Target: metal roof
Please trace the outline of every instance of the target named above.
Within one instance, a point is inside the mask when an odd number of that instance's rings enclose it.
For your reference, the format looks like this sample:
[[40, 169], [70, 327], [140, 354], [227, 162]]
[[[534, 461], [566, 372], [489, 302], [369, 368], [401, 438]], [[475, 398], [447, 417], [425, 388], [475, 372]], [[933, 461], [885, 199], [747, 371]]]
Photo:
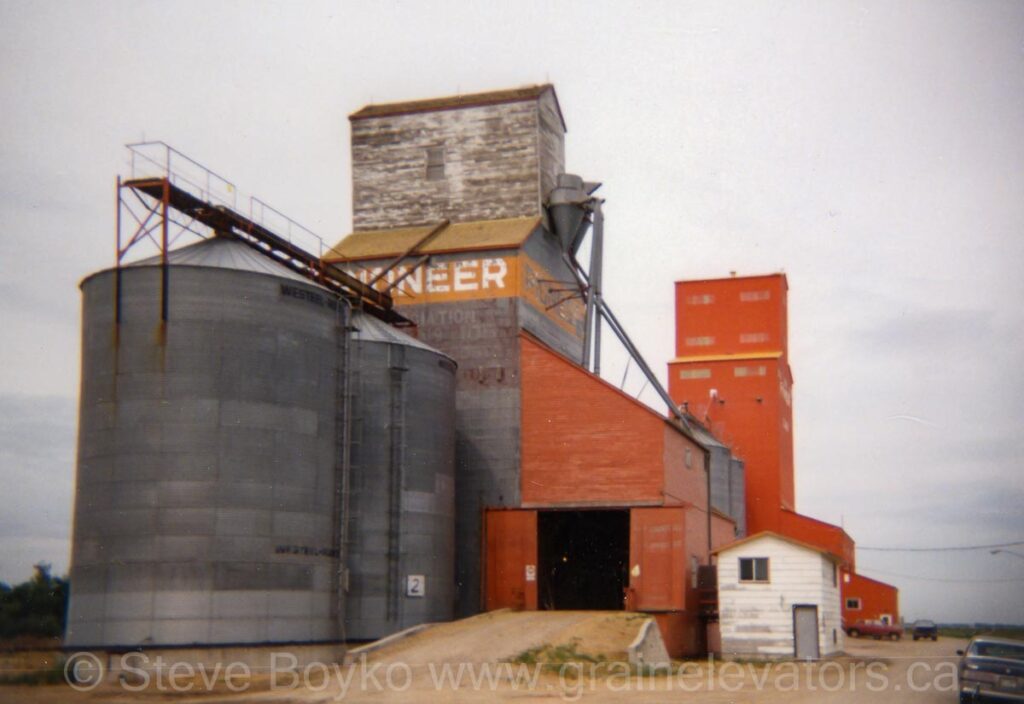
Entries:
[[546, 92], [551, 90], [564, 130], [566, 126], [553, 85], [549, 83], [518, 88], [463, 95], [380, 104], [367, 105], [348, 117], [352, 121], [364, 119], [415, 113], [447, 110], [532, 100], [536, 100]]
[[[173, 265], [228, 269], [263, 274], [292, 280], [313, 286], [318, 285], [284, 265], [244, 244], [224, 237], [214, 237], [168, 251], [168, 264]], [[158, 255], [134, 262], [126, 263], [125, 267], [159, 266], [162, 258]]]
[[721, 441], [692, 414], [686, 413], [685, 417], [688, 423], [690, 429], [698, 442], [706, 447], [717, 447], [730, 449]]
[[[540, 224], [540, 218], [536, 216], [455, 223], [447, 226], [428, 242], [415, 251], [420, 254], [427, 254], [471, 250], [486, 250], [519, 248]], [[433, 229], [434, 225], [356, 232], [347, 236], [323, 256], [323, 261], [330, 263], [364, 259], [376, 259], [398, 255], [406, 251]]]
[[439, 355], [447, 357], [444, 353], [370, 315], [358, 310], [353, 310], [351, 319], [352, 337], [358, 341], [397, 344], [429, 351]]

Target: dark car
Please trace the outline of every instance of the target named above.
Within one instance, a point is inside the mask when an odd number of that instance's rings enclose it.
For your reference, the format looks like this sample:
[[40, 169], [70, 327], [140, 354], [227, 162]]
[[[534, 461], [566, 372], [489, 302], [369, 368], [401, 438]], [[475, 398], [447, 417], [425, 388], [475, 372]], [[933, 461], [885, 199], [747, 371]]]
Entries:
[[914, 641], [925, 638], [929, 638], [935, 642], [938, 637], [938, 627], [933, 621], [927, 620], [919, 620], [914, 622], [912, 629], [912, 636]]
[[958, 668], [958, 675], [961, 703], [980, 702], [1024, 702], [1024, 642], [1010, 639], [979, 636], [972, 639], [965, 650], [956, 652], [961, 656]]

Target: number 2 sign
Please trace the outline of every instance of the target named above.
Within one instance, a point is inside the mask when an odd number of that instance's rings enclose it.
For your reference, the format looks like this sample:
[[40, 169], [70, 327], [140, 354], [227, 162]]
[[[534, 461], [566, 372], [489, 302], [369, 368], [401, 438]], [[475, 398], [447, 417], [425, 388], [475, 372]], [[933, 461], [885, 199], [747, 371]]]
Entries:
[[425, 590], [426, 580], [425, 575], [407, 575], [406, 596], [417, 598], [425, 597]]

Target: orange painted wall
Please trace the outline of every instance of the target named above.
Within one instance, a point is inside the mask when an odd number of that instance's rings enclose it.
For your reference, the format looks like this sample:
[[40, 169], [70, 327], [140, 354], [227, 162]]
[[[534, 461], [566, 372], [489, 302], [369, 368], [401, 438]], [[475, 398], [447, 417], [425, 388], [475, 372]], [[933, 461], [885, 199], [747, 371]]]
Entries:
[[775, 351], [787, 352], [787, 295], [788, 285], [783, 273], [762, 276], [742, 277], [677, 282], [675, 291], [677, 319], [676, 336], [676, 356], [681, 357]]
[[763, 530], [780, 531], [778, 508], [795, 508], [792, 413], [792, 377], [788, 364], [787, 281], [783, 274], [676, 282], [676, 357], [669, 365], [669, 393], [676, 402], [685, 404], [696, 417], [706, 419], [711, 428], [746, 464], [747, 528], [750, 535]]
[[[706, 501], [703, 449], [670, 427], [663, 418], [629, 396], [537, 342], [525, 333], [520, 338], [521, 410], [521, 494], [523, 506], [663, 504], [702, 503]], [[690, 449], [693, 468], [684, 467], [686, 448]]]
[[693, 570], [693, 558], [699, 565], [707, 562], [707, 528], [706, 513], [694, 506], [681, 507], [635, 508], [631, 510], [630, 562], [631, 572], [626, 608], [649, 612], [655, 617], [670, 657], [685, 657], [699, 654], [703, 647], [702, 623], [699, 617], [699, 603]]
[[[891, 585], [854, 573], [850, 573], [844, 576], [842, 587], [843, 623], [852, 623], [858, 620], [878, 620], [884, 614], [890, 614], [895, 624], [900, 623], [900, 619], [898, 599], [898, 589]], [[847, 598], [861, 598], [861, 609], [857, 610], [847, 608]]]
[[[752, 534], [764, 530], [779, 531], [777, 516], [780, 506], [793, 507], [795, 502], [792, 460], [792, 410], [781, 390], [784, 382], [789, 389], [788, 372], [778, 358], [684, 363], [673, 362], [669, 366], [669, 393], [676, 402], [686, 404], [691, 413], [707, 422], [713, 432], [745, 461], [748, 533]], [[707, 374], [705, 378], [684, 378], [684, 372]], [[716, 400], [711, 399], [711, 389], [716, 390]], [[746, 375], [737, 377], [737, 368]]]
[[691, 611], [684, 612], [665, 612], [652, 614], [658, 626], [670, 658], [677, 658], [692, 657], [703, 652], [704, 637], [702, 633], [703, 625], [698, 614]]

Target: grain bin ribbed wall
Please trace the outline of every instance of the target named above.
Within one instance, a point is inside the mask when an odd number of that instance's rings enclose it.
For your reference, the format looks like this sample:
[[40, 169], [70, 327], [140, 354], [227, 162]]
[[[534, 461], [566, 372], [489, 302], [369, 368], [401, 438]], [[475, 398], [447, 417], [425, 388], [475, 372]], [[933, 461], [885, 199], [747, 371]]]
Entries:
[[[451, 620], [454, 606], [454, 513], [455, 365], [448, 357], [370, 317], [357, 313], [352, 320], [353, 334], [349, 355], [352, 415], [351, 474], [351, 514], [348, 561], [351, 570], [346, 609], [346, 638], [353, 640], [374, 639], [420, 623]], [[408, 593], [410, 576], [422, 587], [420, 596]]]
[[122, 269], [122, 323], [114, 329], [114, 271], [101, 272], [84, 280], [82, 375], [77, 485], [67, 646], [240, 643], [332, 640], [337, 637], [336, 414], [338, 410], [338, 311], [332, 295], [236, 242], [216, 239], [171, 252], [168, 324], [160, 323], [160, 268], [149, 264]]

